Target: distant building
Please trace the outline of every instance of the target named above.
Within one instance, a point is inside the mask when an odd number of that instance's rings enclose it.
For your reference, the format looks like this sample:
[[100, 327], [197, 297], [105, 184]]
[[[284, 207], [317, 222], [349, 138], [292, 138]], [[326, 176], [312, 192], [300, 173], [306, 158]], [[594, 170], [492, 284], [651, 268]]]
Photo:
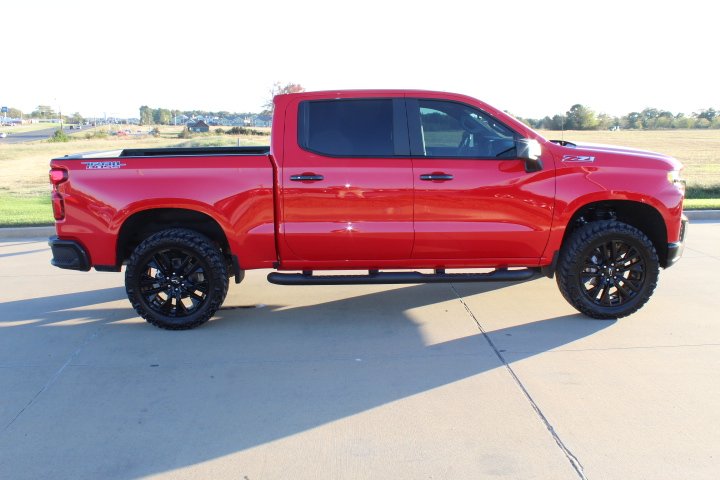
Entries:
[[209, 132], [209, 125], [202, 120], [200, 120], [194, 123], [189, 123], [187, 126], [189, 131], [194, 132], [200, 133], [204, 133]]
[[267, 115], [257, 115], [259, 116], [255, 117], [253, 122], [254, 126], [261, 127], [270, 127], [272, 124], [272, 117]]

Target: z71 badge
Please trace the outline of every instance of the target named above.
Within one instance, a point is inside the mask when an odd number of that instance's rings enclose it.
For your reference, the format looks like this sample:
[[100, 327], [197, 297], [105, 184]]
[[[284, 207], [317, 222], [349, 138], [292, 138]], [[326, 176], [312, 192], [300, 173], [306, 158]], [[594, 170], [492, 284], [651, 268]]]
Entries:
[[561, 162], [570, 163], [591, 163], [595, 161], [595, 156], [588, 156], [568, 155], [564, 155]]
[[98, 161], [96, 162], [82, 162], [86, 167], [86, 169], [118, 169], [127, 165], [118, 161]]

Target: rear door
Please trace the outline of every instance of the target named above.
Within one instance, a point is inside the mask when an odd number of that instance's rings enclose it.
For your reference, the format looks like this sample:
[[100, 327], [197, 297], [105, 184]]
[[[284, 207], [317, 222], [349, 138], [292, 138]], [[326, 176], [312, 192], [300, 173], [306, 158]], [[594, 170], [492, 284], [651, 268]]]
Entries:
[[519, 135], [479, 109], [462, 103], [436, 99], [407, 99], [415, 186], [415, 241], [413, 257], [420, 259], [487, 259], [487, 263], [527, 263], [539, 259], [548, 240], [553, 208], [554, 178], [551, 167], [539, 172], [526, 173], [524, 161], [516, 158], [514, 144]]
[[287, 106], [284, 146], [284, 157], [280, 175], [282, 202], [281, 236], [287, 249], [282, 256], [284, 260], [331, 261], [401, 259], [410, 258], [413, 244], [413, 182], [404, 98], [374, 97], [363, 98], [325, 98], [291, 101]]

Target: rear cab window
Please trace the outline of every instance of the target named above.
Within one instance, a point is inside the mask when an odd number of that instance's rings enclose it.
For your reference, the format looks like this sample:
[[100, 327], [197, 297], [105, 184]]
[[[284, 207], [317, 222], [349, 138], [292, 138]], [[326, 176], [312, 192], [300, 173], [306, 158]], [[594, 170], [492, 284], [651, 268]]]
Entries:
[[298, 139], [301, 148], [325, 156], [350, 157], [388, 157], [409, 155], [409, 141], [407, 137], [407, 127], [403, 99], [374, 99], [349, 99], [304, 101], [299, 104]]

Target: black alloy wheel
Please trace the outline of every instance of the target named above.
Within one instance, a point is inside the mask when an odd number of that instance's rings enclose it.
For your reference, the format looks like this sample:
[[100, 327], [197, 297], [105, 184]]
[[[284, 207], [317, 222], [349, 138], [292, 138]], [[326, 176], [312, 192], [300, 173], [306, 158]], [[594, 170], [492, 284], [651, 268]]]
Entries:
[[207, 237], [192, 231], [183, 229], [170, 229], [158, 233], [148, 238], [137, 247], [131, 258], [126, 271], [126, 288], [128, 296], [136, 311], [150, 323], [162, 328], [175, 330], [193, 328], [207, 321], [217, 310], [224, 300], [228, 287], [227, 271], [220, 252]]
[[659, 260], [654, 246], [645, 234], [633, 226], [614, 220], [592, 222], [582, 226], [572, 233], [561, 249], [557, 270], [557, 283], [564, 298], [579, 311], [591, 317], [608, 319], [624, 317], [635, 312], [647, 302], [656, 287], [659, 273]]
[[599, 243], [584, 260], [584, 267], [580, 275], [583, 291], [587, 298], [596, 305], [608, 307], [619, 306], [628, 302], [641, 292], [646, 275], [646, 262], [636, 247], [621, 240], [612, 239]]

